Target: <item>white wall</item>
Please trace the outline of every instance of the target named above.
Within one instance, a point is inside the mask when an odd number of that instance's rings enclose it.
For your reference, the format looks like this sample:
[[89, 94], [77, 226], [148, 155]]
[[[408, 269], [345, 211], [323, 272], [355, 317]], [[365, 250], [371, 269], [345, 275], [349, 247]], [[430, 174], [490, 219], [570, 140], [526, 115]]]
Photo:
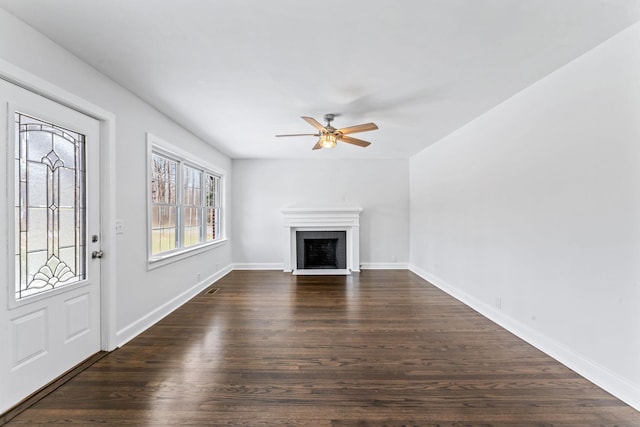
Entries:
[[625, 400], [640, 409], [640, 49], [640, 24], [634, 25], [411, 159], [410, 166], [411, 222], [410, 260], [412, 269], [544, 349]]
[[[209, 279], [231, 264], [231, 245], [227, 244], [185, 260], [147, 272], [146, 253], [146, 132], [150, 132], [215, 165], [229, 173], [227, 185], [231, 185], [231, 160], [198, 139], [165, 116], [49, 40], [0, 9], [0, 58], [70, 93], [113, 113], [116, 118], [116, 217], [124, 222], [124, 234], [117, 235], [117, 256], [116, 267], [117, 329], [119, 342], [125, 341], [148, 326], [169, 310], [181, 298], [181, 294], [197, 285], [196, 273], [200, 273], [202, 279]], [[200, 287], [208, 284], [203, 282]]]
[[252, 268], [258, 267], [281, 268], [284, 260], [283, 247], [283, 221], [281, 209], [287, 207], [359, 206], [363, 208], [360, 230], [360, 258], [363, 268], [394, 267], [406, 267], [408, 262], [409, 232], [409, 219], [408, 160], [234, 160], [233, 202], [232, 209], [234, 213], [232, 230], [233, 248], [233, 260], [239, 267]]

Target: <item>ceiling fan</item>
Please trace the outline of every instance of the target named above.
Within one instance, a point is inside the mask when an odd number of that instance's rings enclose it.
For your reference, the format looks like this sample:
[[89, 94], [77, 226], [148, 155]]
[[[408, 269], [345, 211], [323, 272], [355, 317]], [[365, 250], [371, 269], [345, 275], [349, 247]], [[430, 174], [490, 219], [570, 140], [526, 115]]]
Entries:
[[312, 149], [314, 150], [322, 148], [331, 148], [335, 146], [338, 140], [361, 147], [367, 147], [371, 142], [348, 136], [346, 135], [361, 132], [369, 131], [379, 129], [375, 123], [369, 123], [357, 125], [339, 129], [334, 128], [331, 123], [337, 115], [335, 114], [325, 114], [324, 119], [327, 123], [326, 127], [313, 118], [302, 116], [301, 118], [315, 128], [319, 132], [312, 134], [294, 134], [276, 135], [276, 137], [305, 136], [317, 136], [319, 139]]

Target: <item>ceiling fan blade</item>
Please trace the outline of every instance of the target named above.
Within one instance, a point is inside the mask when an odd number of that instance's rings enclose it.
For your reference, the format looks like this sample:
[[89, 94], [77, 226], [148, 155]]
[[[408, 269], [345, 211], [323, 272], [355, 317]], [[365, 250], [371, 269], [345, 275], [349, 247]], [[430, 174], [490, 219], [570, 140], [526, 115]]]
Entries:
[[302, 136], [319, 136], [319, 134], [279, 134], [274, 136], [279, 137], [285, 137]]
[[322, 132], [325, 131], [325, 127], [320, 123], [318, 121], [311, 117], [307, 117], [303, 116], [301, 118], [318, 130]]
[[346, 135], [347, 134], [369, 131], [378, 129], [378, 126], [374, 123], [367, 123], [365, 124], [357, 125], [344, 128], [340, 129], [338, 129], [338, 133], [339, 132]]
[[318, 141], [314, 146], [312, 149], [313, 150], [321, 149], [322, 148], [321, 141], [322, 140], [318, 140]]
[[338, 140], [351, 144], [356, 145], [362, 147], [366, 147], [370, 145], [371, 143], [367, 141], [347, 136], [343, 136], [339, 138], [338, 139]]

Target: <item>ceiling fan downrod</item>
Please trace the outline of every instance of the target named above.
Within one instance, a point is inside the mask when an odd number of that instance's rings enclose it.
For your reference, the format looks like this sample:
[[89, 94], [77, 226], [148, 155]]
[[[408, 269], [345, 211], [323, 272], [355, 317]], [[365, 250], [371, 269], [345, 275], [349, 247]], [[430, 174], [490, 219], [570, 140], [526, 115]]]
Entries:
[[335, 128], [332, 127], [331, 124], [335, 117], [335, 114], [329, 114], [329, 113], [324, 115], [324, 118], [327, 123], [326, 130], [328, 133], [332, 133], [335, 132]]

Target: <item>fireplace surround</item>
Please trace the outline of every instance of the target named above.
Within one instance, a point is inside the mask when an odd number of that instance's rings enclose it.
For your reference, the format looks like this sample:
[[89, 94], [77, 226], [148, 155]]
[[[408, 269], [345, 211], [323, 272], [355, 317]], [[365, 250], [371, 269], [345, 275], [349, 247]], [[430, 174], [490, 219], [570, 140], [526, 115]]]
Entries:
[[[360, 271], [359, 242], [359, 221], [362, 208], [358, 207], [339, 207], [335, 208], [286, 208], [282, 210], [284, 221], [284, 240], [285, 250], [284, 271], [299, 275], [318, 275], [323, 274], [346, 275]], [[345, 232], [346, 264], [337, 266], [339, 268], [299, 268], [298, 259], [299, 255], [298, 246], [298, 231], [303, 232]], [[324, 237], [331, 239], [332, 237]]]

